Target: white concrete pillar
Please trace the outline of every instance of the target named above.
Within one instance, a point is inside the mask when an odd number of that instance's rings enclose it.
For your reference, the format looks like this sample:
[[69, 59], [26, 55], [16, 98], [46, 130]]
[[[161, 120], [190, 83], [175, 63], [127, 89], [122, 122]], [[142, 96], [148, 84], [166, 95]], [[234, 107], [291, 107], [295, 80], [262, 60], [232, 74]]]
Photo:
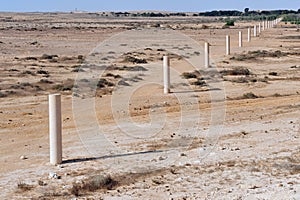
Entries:
[[264, 32], [265, 28], [265, 21], [262, 21], [262, 29]]
[[164, 85], [164, 94], [166, 94], [170, 93], [170, 60], [168, 56], [163, 56], [163, 69]]
[[61, 164], [62, 162], [62, 132], [61, 111], [61, 98], [60, 94], [50, 94], [49, 97], [49, 129], [50, 149], [50, 163], [55, 165], [57, 164]]
[[226, 35], [226, 55], [230, 55], [230, 36], [228, 35]]
[[251, 40], [251, 28], [249, 26], [248, 31], [248, 42], [252, 41]]
[[261, 31], [261, 22], [259, 22], [258, 28], [258, 32], [260, 35]]
[[204, 49], [205, 62], [204, 63], [206, 68], [208, 68], [210, 64], [209, 59], [209, 45], [210, 47], [209, 43], [205, 42]]
[[239, 47], [242, 47], [243, 45], [242, 35], [242, 31], [239, 31]]
[[282, 19], [283, 18], [278, 18], [278, 23], [280, 23]]
[[257, 37], [257, 26], [255, 24], [254, 27], [253, 33], [254, 37]]

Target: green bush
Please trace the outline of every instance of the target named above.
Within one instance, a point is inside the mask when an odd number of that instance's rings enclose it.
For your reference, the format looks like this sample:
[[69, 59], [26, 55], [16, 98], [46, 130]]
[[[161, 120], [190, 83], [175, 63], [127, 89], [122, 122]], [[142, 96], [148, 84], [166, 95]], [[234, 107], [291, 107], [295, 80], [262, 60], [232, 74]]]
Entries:
[[231, 19], [227, 20], [225, 26], [234, 26], [235, 25], [235, 21], [233, 20], [229, 20]]

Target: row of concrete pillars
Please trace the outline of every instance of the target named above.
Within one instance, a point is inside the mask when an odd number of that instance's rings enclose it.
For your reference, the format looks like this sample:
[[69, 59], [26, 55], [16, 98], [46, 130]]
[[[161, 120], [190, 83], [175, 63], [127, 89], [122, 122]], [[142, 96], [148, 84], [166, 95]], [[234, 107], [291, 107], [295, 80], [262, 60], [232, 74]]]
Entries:
[[[61, 94], [49, 94], [49, 128], [50, 150], [50, 163], [55, 165], [62, 163], [62, 132], [61, 109]], [[163, 70], [164, 90], [164, 94], [170, 93], [170, 60], [168, 56], [163, 56]], [[277, 19], [273, 21], [266, 21], [259, 23], [258, 28], [259, 34], [263, 30], [270, 28], [280, 22], [280, 19]], [[210, 64], [209, 55], [209, 43], [206, 42], [204, 45], [204, 68], [208, 68]], [[230, 36], [226, 34], [226, 55], [230, 55]], [[239, 31], [239, 47], [243, 47], [242, 31]], [[251, 28], [248, 29], [248, 41], [252, 40], [251, 39]], [[254, 26], [254, 37], [258, 36], [257, 35], [257, 26]]]

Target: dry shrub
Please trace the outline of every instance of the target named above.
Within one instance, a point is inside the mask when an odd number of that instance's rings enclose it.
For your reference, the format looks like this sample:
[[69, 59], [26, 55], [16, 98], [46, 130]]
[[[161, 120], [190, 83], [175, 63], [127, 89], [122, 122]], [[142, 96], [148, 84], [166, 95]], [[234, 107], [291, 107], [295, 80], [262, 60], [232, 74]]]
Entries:
[[278, 73], [276, 72], [270, 72], [269, 75], [272, 76], [278, 76]]
[[240, 98], [243, 99], [255, 99], [260, 97], [251, 92], [250, 92], [248, 93], [242, 94], [244, 95]]
[[72, 195], [78, 196], [82, 193], [87, 192], [94, 192], [94, 191], [102, 189], [107, 190], [111, 190], [115, 188], [118, 184], [118, 181], [114, 180], [110, 175], [106, 176], [101, 175], [97, 175], [95, 176], [90, 178], [83, 183], [81, 184], [73, 184], [73, 186], [70, 191]]
[[244, 54], [239, 54], [235, 56], [230, 58], [230, 60], [244, 61], [247, 60], [255, 60], [259, 58], [272, 57], [278, 58], [289, 55], [290, 54], [294, 55], [296, 53], [286, 53], [279, 50], [274, 51], [258, 50], [256, 51], [248, 51], [248, 53]]
[[200, 79], [197, 79], [197, 80], [191, 83], [191, 85], [202, 86], [207, 86], [206, 82]]
[[131, 67], [127, 66], [122, 66], [124, 67], [118, 67], [115, 69], [122, 71], [147, 71], [147, 69], [141, 66], [135, 66]]
[[22, 192], [24, 192], [29, 191], [33, 189], [33, 186], [25, 183], [24, 182], [20, 182], [17, 184], [17, 188]]
[[236, 67], [236, 68], [228, 70], [224, 70], [220, 71], [220, 75], [221, 74], [225, 76], [231, 75], [232, 76], [241, 76], [239, 75], [249, 76], [251, 73], [249, 69], [242, 67]]
[[110, 82], [103, 78], [102, 78], [98, 81], [97, 86], [97, 88], [104, 88], [106, 86], [111, 87], [115, 85], [111, 82]]
[[0, 92], [0, 98], [8, 97], [6, 96], [8, 95], [2, 92]]
[[193, 73], [188, 72], [184, 72], [183, 74], [182, 72], [182, 77], [186, 79], [187, 79], [198, 78], [196, 77], [198, 76]]
[[123, 62], [127, 62], [135, 64], [143, 64], [147, 63], [146, 59], [142, 59], [131, 56], [126, 56], [123, 61]]

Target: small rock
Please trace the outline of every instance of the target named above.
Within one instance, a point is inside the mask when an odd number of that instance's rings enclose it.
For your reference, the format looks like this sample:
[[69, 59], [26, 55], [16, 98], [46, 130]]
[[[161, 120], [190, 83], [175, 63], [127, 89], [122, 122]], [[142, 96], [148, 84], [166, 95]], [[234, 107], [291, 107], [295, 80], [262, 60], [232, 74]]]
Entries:
[[199, 160], [197, 160], [192, 163], [196, 164], [200, 164], [202, 162]]
[[65, 185], [61, 187], [64, 189], [71, 189], [73, 187], [70, 185]]
[[29, 159], [25, 156], [24, 155], [20, 156], [21, 161], [22, 160], [24, 160]]
[[38, 180], [38, 185], [41, 186], [46, 186], [47, 184], [47, 183], [41, 180]]
[[56, 173], [50, 172], [49, 174], [49, 178], [52, 179], [60, 179], [60, 175], [59, 177]]
[[76, 180], [75, 183], [78, 184], [83, 184], [83, 181], [81, 180]]
[[185, 166], [188, 167], [193, 165], [190, 163], [186, 163]]
[[250, 189], [256, 189], [261, 187], [255, 185], [249, 188]]
[[162, 181], [158, 179], [152, 179], [152, 182], [158, 185], [162, 184]]
[[162, 160], [166, 160], [168, 158], [160, 156], [159, 158], [160, 162]]

